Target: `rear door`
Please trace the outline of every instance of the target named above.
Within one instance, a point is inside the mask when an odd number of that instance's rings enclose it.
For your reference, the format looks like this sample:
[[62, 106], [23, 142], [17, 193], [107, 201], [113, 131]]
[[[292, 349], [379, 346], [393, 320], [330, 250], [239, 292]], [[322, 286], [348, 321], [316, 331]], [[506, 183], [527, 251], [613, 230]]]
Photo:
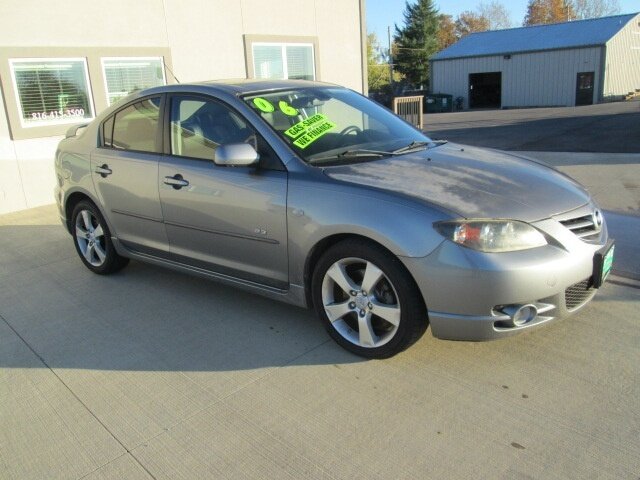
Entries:
[[168, 252], [168, 242], [162, 216], [158, 187], [158, 172], [162, 146], [162, 133], [160, 118], [163, 96], [154, 96], [138, 100], [126, 106], [103, 122], [101, 146], [91, 154], [91, 164], [92, 176], [97, 193], [106, 214], [115, 230], [115, 234], [125, 246], [134, 250], [149, 253]]
[[[167, 98], [170, 127], [167, 133], [169, 147], [161, 162], [159, 173], [160, 197], [171, 253], [177, 261], [260, 284], [285, 289], [288, 285], [287, 233], [286, 224], [287, 172], [275, 154], [240, 114], [225, 104], [211, 97], [176, 95]], [[257, 148], [261, 156], [260, 166], [244, 167], [218, 166], [213, 161], [216, 149], [220, 144], [249, 142]]]
[[576, 89], [576, 106], [591, 105], [593, 104], [594, 88], [594, 72], [582, 72], [577, 74]]

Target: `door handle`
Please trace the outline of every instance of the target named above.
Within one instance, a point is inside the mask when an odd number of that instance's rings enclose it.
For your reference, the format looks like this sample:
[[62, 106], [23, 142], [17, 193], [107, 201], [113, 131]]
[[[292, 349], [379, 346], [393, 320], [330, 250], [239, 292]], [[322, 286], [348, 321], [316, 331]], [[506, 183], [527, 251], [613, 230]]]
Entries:
[[184, 187], [189, 185], [189, 182], [183, 178], [181, 174], [177, 174], [172, 177], [170, 176], [166, 176], [163, 182], [167, 185], [171, 185], [174, 189], [178, 190]]
[[102, 166], [97, 167], [94, 169], [95, 173], [99, 174], [103, 177], [101, 178], [105, 178], [109, 175], [112, 174], [112, 170], [109, 168], [107, 164], [103, 164]]

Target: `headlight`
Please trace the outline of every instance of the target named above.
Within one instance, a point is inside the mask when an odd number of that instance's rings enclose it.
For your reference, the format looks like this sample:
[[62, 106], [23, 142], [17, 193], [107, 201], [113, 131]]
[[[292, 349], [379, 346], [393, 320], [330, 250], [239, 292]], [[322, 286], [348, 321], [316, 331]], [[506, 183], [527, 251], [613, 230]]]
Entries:
[[466, 247], [485, 252], [503, 252], [523, 250], [542, 246], [547, 244], [545, 237], [535, 228], [524, 222], [509, 220], [462, 220], [458, 221], [434, 222], [434, 228], [447, 239]]

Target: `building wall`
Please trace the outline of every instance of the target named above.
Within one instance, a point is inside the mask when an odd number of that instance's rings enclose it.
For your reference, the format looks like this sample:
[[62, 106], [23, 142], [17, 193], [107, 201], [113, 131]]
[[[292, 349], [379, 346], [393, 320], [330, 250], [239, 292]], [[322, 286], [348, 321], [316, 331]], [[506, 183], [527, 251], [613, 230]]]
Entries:
[[577, 72], [595, 72], [595, 92], [599, 92], [600, 82], [601, 47], [585, 48], [549, 51], [518, 54], [512, 54], [510, 60], [500, 56], [475, 57], [436, 61], [432, 62], [433, 93], [449, 93], [455, 97], [462, 96], [465, 100], [465, 106], [468, 107], [469, 74], [476, 73], [502, 72], [502, 107], [575, 106]]
[[[47, 48], [55, 49], [56, 57], [68, 47], [75, 57], [86, 48], [89, 67], [96, 115], [105, 107], [104, 87], [100, 86], [99, 65], [92, 68], [91, 63], [99, 62], [98, 51], [135, 53], [139, 49], [164, 53], [168, 82], [173, 83], [175, 75], [182, 83], [227, 78], [245, 78], [248, 71], [245, 58], [245, 36], [260, 35], [313, 38], [318, 46], [315, 55], [317, 80], [340, 84], [361, 92], [364, 85], [361, 28], [361, 0], [309, 0], [294, 5], [288, 0], [111, 0], [107, 4], [83, 0], [65, 0], [63, 8], [59, 2], [43, 2], [39, 0], [5, 0], [0, 17], [0, 72], [2, 105], [15, 108], [15, 97], [8, 74], [7, 57], [46, 56]], [[0, 213], [51, 203], [54, 184], [53, 156], [64, 129], [34, 138], [27, 138], [20, 132], [5, 107], [5, 115], [0, 114]], [[30, 49], [37, 53], [28, 56]]]
[[640, 14], [633, 19], [616, 35], [606, 44], [605, 79], [603, 93], [604, 100], [611, 99], [617, 99], [640, 88]]

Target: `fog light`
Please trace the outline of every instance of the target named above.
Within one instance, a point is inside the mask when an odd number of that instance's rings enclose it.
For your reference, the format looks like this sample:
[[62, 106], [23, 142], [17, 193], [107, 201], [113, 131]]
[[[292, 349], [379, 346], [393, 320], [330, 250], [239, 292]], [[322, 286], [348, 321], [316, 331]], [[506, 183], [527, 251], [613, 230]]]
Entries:
[[538, 312], [536, 307], [532, 304], [528, 304], [526, 305], [511, 305], [503, 308], [502, 311], [510, 317], [510, 322], [511, 326], [515, 327], [522, 326], [536, 318]]

